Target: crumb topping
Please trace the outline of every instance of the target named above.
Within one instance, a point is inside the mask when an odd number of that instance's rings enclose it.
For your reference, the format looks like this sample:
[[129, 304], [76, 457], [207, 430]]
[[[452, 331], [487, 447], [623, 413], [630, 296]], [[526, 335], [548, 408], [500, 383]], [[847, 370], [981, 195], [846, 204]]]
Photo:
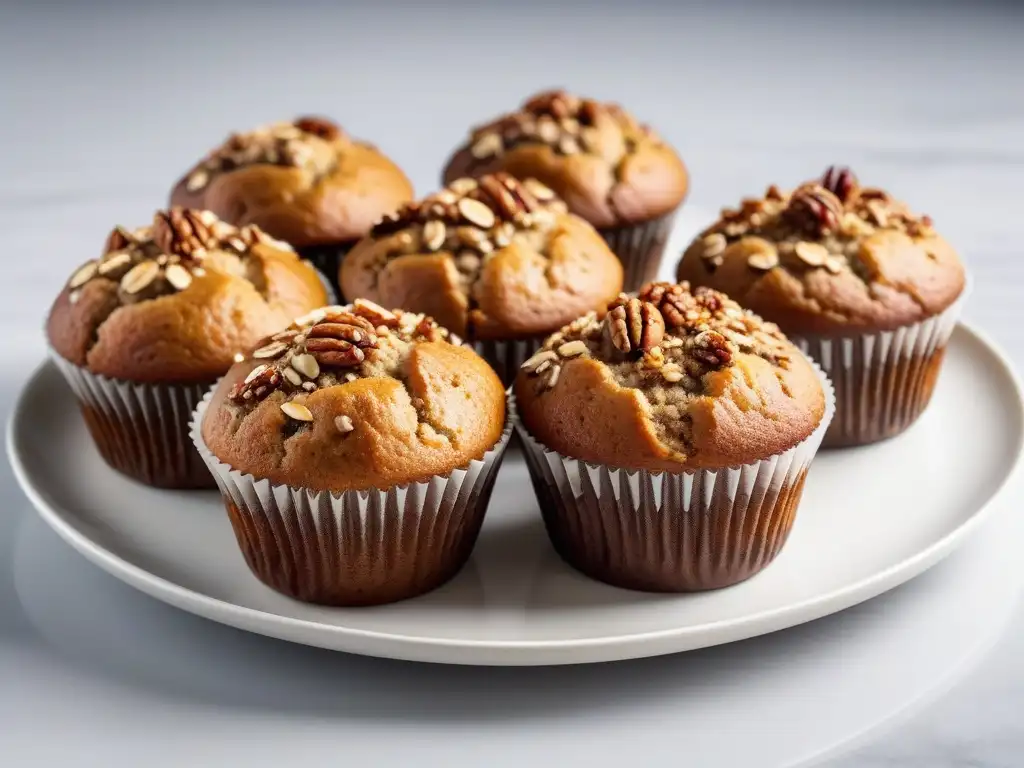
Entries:
[[188, 192], [195, 193], [206, 187], [216, 175], [247, 166], [259, 164], [298, 168], [307, 171], [314, 179], [327, 175], [337, 164], [339, 149], [348, 142], [348, 138], [339, 126], [326, 119], [317, 117], [301, 117], [292, 122], [279, 122], [259, 127], [249, 132], [232, 134], [223, 144], [212, 151], [188, 176], [185, 183]]
[[762, 198], [743, 200], [739, 209], [725, 209], [716, 223], [702, 233], [697, 244], [698, 252], [708, 270], [713, 272], [723, 263], [726, 247], [744, 238], [759, 238], [759, 247], [747, 255], [747, 266], [757, 273], [779, 268], [799, 274], [808, 270], [824, 269], [833, 274], [851, 271], [866, 281], [871, 279], [872, 270], [858, 259], [861, 240], [883, 230], [901, 232], [916, 240], [935, 236], [930, 217], [915, 215], [901, 202], [879, 189], [860, 186], [851, 169], [832, 166], [818, 180], [805, 183], [788, 194], [771, 185]]
[[542, 255], [547, 252], [557, 218], [567, 210], [565, 203], [550, 189], [534, 179], [519, 180], [506, 173], [495, 173], [478, 179], [464, 178], [455, 180], [444, 189], [420, 201], [407, 204], [395, 213], [386, 216], [371, 230], [371, 237], [386, 241], [386, 247], [379, 249], [374, 258], [362, 265], [373, 273], [373, 284], [390, 261], [409, 254], [442, 253], [450, 258], [459, 276], [459, 286], [473, 303], [476, 284], [486, 262], [500, 250], [518, 241]]
[[[230, 392], [229, 399], [239, 407], [250, 408], [279, 390], [284, 396], [279, 408], [294, 422], [311, 422], [313, 417], [308, 408], [291, 397], [365, 378], [402, 378], [401, 369], [412, 347], [419, 343], [440, 341], [461, 345], [461, 340], [425, 315], [396, 310], [392, 312], [370, 301], [358, 298], [353, 304], [320, 308], [298, 318], [286, 329], [264, 340], [248, 357], [240, 356], [235, 361], [253, 360], [260, 361]], [[352, 418], [345, 416], [336, 419], [335, 427], [344, 434], [354, 430]]]
[[706, 394], [707, 374], [735, 365], [738, 354], [759, 356], [781, 371], [789, 368], [793, 348], [775, 325], [764, 321], [721, 293], [702, 286], [691, 291], [688, 282], [646, 284], [635, 297], [623, 293], [608, 305], [606, 312], [586, 314], [549, 338], [540, 351], [523, 363], [522, 369], [535, 378], [542, 394], [557, 386], [564, 362], [579, 357], [589, 357], [603, 363], [620, 386], [638, 390], [650, 407], [651, 419], [663, 443], [682, 453], [688, 453], [691, 429], [688, 408], [695, 398]]
[[638, 123], [633, 116], [617, 105], [578, 97], [559, 89], [531, 96], [520, 108], [472, 131], [469, 144], [472, 157], [479, 162], [486, 162], [520, 145], [529, 144], [546, 145], [560, 155], [567, 156], [581, 153], [604, 157], [613, 167], [619, 167], [627, 156], [633, 154], [645, 143], [662, 144], [661, 140], [648, 126]]
[[67, 283], [72, 304], [77, 301], [84, 286], [93, 281], [103, 280], [116, 283], [119, 304], [130, 304], [186, 290], [195, 278], [204, 276], [208, 268], [241, 276], [262, 288], [261, 269], [248, 258], [256, 245], [263, 243], [280, 250], [292, 251], [290, 245], [272, 238], [254, 225], [237, 228], [220, 220], [211, 212], [175, 207], [155, 212], [153, 224], [131, 230], [118, 226], [109, 234], [102, 257], [85, 262], [74, 272]]

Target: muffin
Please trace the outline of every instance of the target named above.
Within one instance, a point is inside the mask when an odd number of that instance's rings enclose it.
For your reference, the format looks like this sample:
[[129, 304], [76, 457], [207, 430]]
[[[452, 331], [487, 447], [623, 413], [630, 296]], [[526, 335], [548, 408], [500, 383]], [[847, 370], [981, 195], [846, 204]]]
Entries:
[[255, 224], [272, 236], [287, 241], [319, 269], [336, 291], [338, 264], [349, 248], [361, 238], [380, 217], [412, 199], [412, 186], [402, 171], [373, 145], [349, 137], [339, 126], [324, 118], [306, 117], [290, 122], [275, 123], [246, 133], [234, 134], [191, 169], [173, 188], [170, 204], [210, 210], [224, 220], [239, 226]]
[[563, 559], [583, 573], [613, 585], [646, 591], [681, 592], [719, 588], [739, 582], [764, 569], [780, 552], [793, 524], [808, 469], [834, 411], [832, 389], [820, 371], [776, 329], [717, 291], [656, 282], [645, 286], [636, 297], [620, 296], [603, 316], [591, 312], [553, 335], [521, 369], [513, 388], [528, 466], [551, 542]]
[[930, 217], [913, 214], [906, 205], [879, 189], [861, 187], [849, 169], [832, 167], [819, 181], [806, 183], [787, 195], [772, 185], [763, 198], [744, 200], [739, 210], [727, 210], [688, 247], [678, 268], [678, 277], [723, 291], [744, 306], [772, 321], [819, 363], [834, 383], [837, 396], [837, 414], [825, 439], [826, 447], [869, 444], [898, 434], [911, 425], [926, 408], [937, 380], [946, 346], [960, 314], [966, 273], [952, 247], [934, 231]]
[[567, 202], [570, 211], [595, 226], [623, 262], [625, 290], [633, 291], [656, 276], [675, 215], [686, 195], [689, 183], [686, 168], [674, 150], [653, 131], [617, 105], [578, 97], [559, 90], [536, 94], [515, 111], [472, 130], [468, 140], [449, 161], [443, 176], [446, 183], [464, 176], [476, 177], [502, 170], [520, 178], [533, 177], [550, 187]]
[[111, 467], [145, 484], [168, 488], [213, 487], [213, 480], [195, 451], [187, 434], [190, 414], [211, 384], [231, 367], [235, 355], [261, 338], [288, 325], [290, 318], [323, 304], [326, 293], [313, 267], [298, 258], [290, 247], [267, 236], [256, 226], [237, 228], [222, 222], [209, 212], [175, 208], [155, 213], [152, 225], [130, 230], [117, 227], [110, 233], [101, 257], [87, 262], [75, 271], [51, 308], [46, 329], [52, 356], [79, 400], [84, 419], [102, 457]]
[[340, 279], [345, 295], [425, 313], [470, 342], [492, 364], [506, 383], [511, 383], [521, 363], [538, 348], [543, 338], [574, 318], [614, 298], [622, 288], [622, 266], [595, 230], [580, 218], [566, 212], [566, 206], [549, 188], [531, 179], [520, 181], [503, 172], [478, 179], [456, 179], [444, 190], [383, 219], [349, 254], [342, 266]]
[[253, 574], [268, 586], [297, 600], [334, 605], [364, 605], [391, 602], [429, 591], [451, 578], [468, 559], [481, 525], [509, 432], [504, 389], [491, 368], [468, 347], [462, 346], [430, 318], [357, 300], [353, 305], [324, 307], [297, 319], [287, 330], [271, 336], [229, 372], [198, 408], [193, 421], [193, 440], [217, 479], [241, 550]]

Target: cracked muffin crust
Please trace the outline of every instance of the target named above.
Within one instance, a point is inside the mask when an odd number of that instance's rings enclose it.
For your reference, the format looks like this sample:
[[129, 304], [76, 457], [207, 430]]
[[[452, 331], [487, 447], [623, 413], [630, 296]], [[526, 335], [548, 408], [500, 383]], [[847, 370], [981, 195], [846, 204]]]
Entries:
[[47, 336], [54, 351], [67, 361], [101, 376], [141, 383], [197, 383], [210, 381], [230, 368], [235, 354], [260, 338], [285, 326], [296, 315], [326, 302], [325, 290], [312, 267], [299, 259], [289, 245], [273, 239], [256, 226], [235, 227], [221, 221], [209, 211], [174, 208], [156, 212], [152, 225], [129, 230], [118, 226], [110, 233], [102, 257], [86, 262], [74, 272], [52, 307], [47, 322]]
[[480, 457], [497, 443], [505, 426], [505, 397], [501, 383], [488, 364], [428, 316], [399, 310], [389, 311], [369, 301], [358, 300], [352, 305], [323, 307], [295, 320], [289, 328], [268, 338], [228, 372], [214, 392], [202, 424], [202, 438], [215, 457], [235, 469], [275, 483], [333, 492], [389, 487], [446, 474]]
[[951, 246], [934, 231], [930, 217], [916, 215], [903, 203], [882, 190], [861, 186], [850, 169], [832, 167], [817, 181], [807, 182], [788, 194], [771, 185], [763, 198], [744, 200], [738, 210], [727, 210], [687, 248], [678, 269], [678, 279], [722, 290], [744, 306], [778, 323], [789, 334], [821, 335], [891, 330], [932, 317], [944, 311], [961, 295], [965, 284], [965, 271]]
[[444, 172], [445, 184], [465, 176], [477, 177], [502, 170], [520, 178], [534, 177], [551, 188], [568, 203], [569, 210], [600, 230], [652, 220], [674, 211], [682, 202], [688, 189], [688, 174], [679, 156], [654, 132], [616, 104], [604, 103], [556, 90], [535, 94], [518, 109], [472, 131], [466, 143], [454, 153]]
[[477, 179], [456, 178], [445, 189], [384, 218], [346, 257], [339, 275], [345, 296], [367, 298], [377, 303], [426, 313], [467, 340], [512, 339], [546, 334], [615, 296], [622, 288], [622, 266], [590, 224], [567, 212], [565, 204], [547, 187], [533, 179], [518, 180], [502, 172]]
[[535, 439], [553, 451], [593, 463], [629, 469], [676, 472], [747, 464], [786, 451], [812, 434], [825, 414], [825, 395], [818, 375], [806, 358], [771, 324], [765, 322], [719, 292], [704, 288], [691, 289], [687, 282], [646, 284], [635, 298], [623, 293], [602, 314], [590, 312], [549, 338], [540, 352], [524, 363], [514, 386], [521, 421]]
[[274, 123], [246, 133], [235, 133], [197, 164], [174, 186], [170, 204], [211, 210], [221, 218], [239, 226], [253, 224], [298, 248], [352, 242], [363, 236], [379, 218], [412, 198], [412, 184], [396, 165], [371, 144], [353, 139], [331, 121], [317, 117], [304, 117], [291, 122]]

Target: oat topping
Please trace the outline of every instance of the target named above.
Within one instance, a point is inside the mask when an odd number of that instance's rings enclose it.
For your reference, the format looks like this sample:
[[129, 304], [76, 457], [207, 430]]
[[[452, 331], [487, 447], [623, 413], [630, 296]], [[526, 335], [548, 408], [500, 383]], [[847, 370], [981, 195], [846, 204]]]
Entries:
[[857, 260], [860, 242], [878, 230], [900, 231], [915, 239], [934, 236], [930, 217], [913, 215], [904, 204], [878, 189], [861, 187], [855, 175], [847, 168], [832, 166], [819, 180], [807, 182], [788, 194], [771, 185], [763, 198], [744, 200], [738, 210], [723, 210], [720, 220], [702, 234], [697, 246], [700, 255], [708, 269], [712, 272], [723, 263], [725, 249], [734, 242], [745, 238], [758, 246], [747, 254], [747, 265], [751, 270], [762, 272], [778, 267], [797, 272], [823, 268], [834, 275], [847, 270], [863, 276], [869, 271]]
[[233, 134], [222, 145], [211, 152], [187, 177], [186, 187], [189, 192], [198, 192], [207, 186], [216, 175], [246, 166], [259, 164], [298, 168], [306, 170], [314, 177], [326, 176], [337, 163], [339, 146], [348, 140], [339, 126], [328, 120], [317, 117], [303, 117], [291, 122], [281, 122], [259, 127], [250, 132]]
[[557, 380], [556, 370], [569, 358], [589, 356], [603, 361], [610, 366], [624, 386], [642, 388], [670, 383], [690, 394], [701, 394], [704, 374], [732, 365], [739, 353], [756, 355], [783, 369], [789, 365], [789, 344], [774, 324], [766, 323], [717, 291], [703, 287], [691, 291], [689, 284], [649, 283], [634, 297], [624, 294], [609, 304], [603, 316], [595, 312], [582, 317], [549, 338], [542, 349], [522, 365], [530, 375], [541, 377], [544, 388], [550, 388]]
[[76, 302], [83, 286], [94, 280], [108, 280], [118, 283], [118, 296], [122, 304], [126, 304], [186, 290], [196, 278], [204, 275], [212, 260], [219, 269], [227, 269], [255, 280], [246, 266], [247, 258], [255, 244], [264, 243], [281, 250], [291, 250], [291, 246], [268, 236], [254, 225], [238, 228], [221, 221], [211, 212], [175, 207], [155, 212], [153, 225], [130, 230], [116, 226], [107, 239], [104, 253], [100, 258], [87, 262], [76, 270], [67, 283], [72, 303]]
[[539, 93], [525, 102], [519, 110], [473, 130], [469, 144], [471, 156], [478, 161], [486, 161], [522, 144], [543, 144], [562, 155], [585, 153], [603, 156], [613, 165], [619, 164], [625, 156], [634, 152], [644, 142], [660, 143], [660, 139], [648, 126], [639, 124], [630, 114], [617, 105], [578, 97], [560, 90]]
[[449, 254], [459, 274], [462, 287], [469, 294], [484, 264], [497, 251], [509, 245], [517, 238], [524, 238], [537, 252], [544, 252], [556, 218], [567, 210], [565, 204], [547, 187], [533, 179], [521, 181], [506, 173], [497, 173], [476, 179], [464, 178], [453, 181], [447, 188], [418, 202], [408, 204], [395, 213], [384, 217], [370, 233], [376, 238], [391, 238], [388, 249], [380, 251], [375, 260], [365, 266], [377, 276], [390, 260], [412, 253], [437, 252]]
[[[411, 345], [418, 342], [437, 341], [459, 344], [460, 340], [425, 315], [399, 311], [392, 312], [369, 301], [358, 300], [351, 305], [326, 307], [315, 310], [295, 320], [290, 327], [266, 339], [249, 355], [250, 359], [261, 361], [244, 380], [236, 384], [229, 396], [231, 401], [242, 407], [254, 405], [279, 390], [286, 397], [279, 407], [291, 420], [308, 423], [314, 419], [307, 407], [293, 400], [293, 396], [367, 377], [397, 375], [397, 368]], [[335, 419], [335, 426], [342, 435], [353, 431], [357, 428], [351, 416], [343, 415]]]

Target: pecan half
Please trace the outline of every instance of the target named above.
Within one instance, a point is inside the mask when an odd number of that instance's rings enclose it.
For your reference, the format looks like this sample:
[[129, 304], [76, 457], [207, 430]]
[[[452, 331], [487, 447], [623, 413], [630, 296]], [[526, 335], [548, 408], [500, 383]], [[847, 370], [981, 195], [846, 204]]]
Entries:
[[348, 368], [358, 366], [365, 358], [365, 349], [376, 348], [378, 340], [374, 327], [365, 319], [349, 312], [336, 312], [328, 315], [308, 329], [305, 344], [306, 349], [322, 368]]
[[843, 214], [843, 206], [838, 197], [832, 192], [817, 184], [808, 184], [800, 187], [792, 195], [785, 213], [786, 217], [796, 226], [811, 232], [819, 237], [837, 230]]
[[186, 258], [196, 256], [198, 251], [202, 251], [215, 245], [218, 241], [211, 229], [202, 219], [199, 212], [179, 207], [174, 207], [165, 211], [156, 212], [152, 229], [152, 239], [163, 253], [176, 255]]
[[629, 354], [648, 351], [659, 345], [665, 332], [665, 322], [659, 310], [654, 304], [634, 298], [622, 300], [611, 308], [605, 318], [605, 331], [610, 342], [620, 353]]
[[858, 186], [858, 182], [854, 173], [848, 167], [830, 166], [826, 171], [820, 182], [821, 186], [834, 194], [844, 204], [850, 201], [855, 197]]
[[319, 137], [327, 141], [331, 141], [335, 140], [341, 136], [342, 132], [339, 126], [331, 121], [324, 118], [312, 116], [306, 116], [296, 119], [294, 122], [295, 127], [302, 131]]
[[718, 369], [729, 365], [732, 361], [733, 355], [726, 337], [717, 331], [707, 330], [702, 332], [693, 338], [691, 351], [694, 358], [714, 369]]
[[696, 308], [694, 298], [688, 291], [689, 286], [685, 284], [650, 283], [643, 287], [637, 297], [642, 301], [649, 302], [658, 308], [666, 324], [672, 327], [684, 327], [691, 321], [688, 317]]

